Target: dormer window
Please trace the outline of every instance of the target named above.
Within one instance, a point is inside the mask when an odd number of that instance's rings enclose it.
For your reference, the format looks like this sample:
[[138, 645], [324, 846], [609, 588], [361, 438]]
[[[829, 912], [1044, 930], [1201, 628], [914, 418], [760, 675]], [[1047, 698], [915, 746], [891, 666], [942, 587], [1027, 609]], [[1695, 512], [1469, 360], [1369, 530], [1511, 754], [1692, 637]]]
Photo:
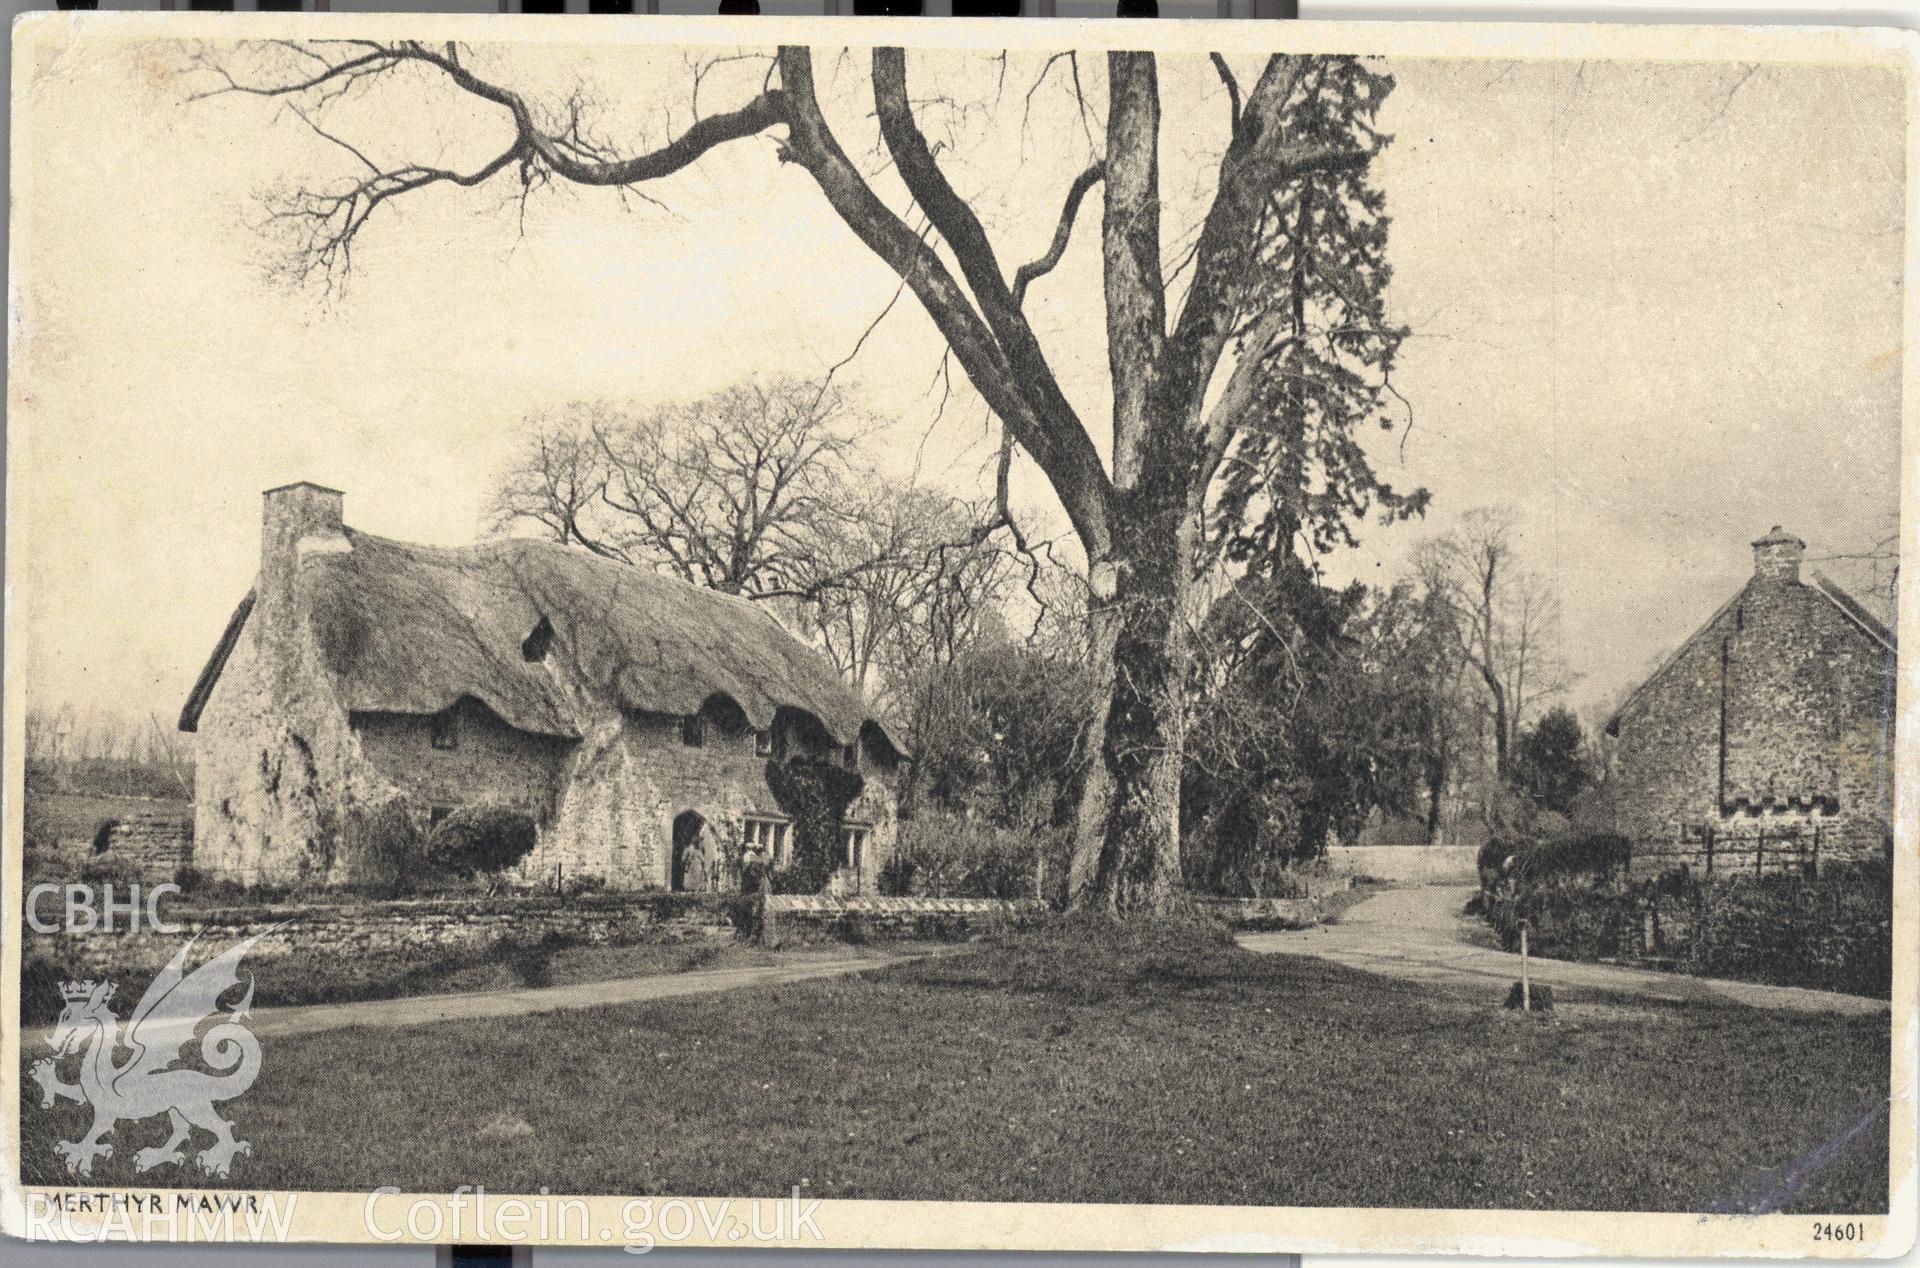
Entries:
[[756, 757], [771, 757], [774, 752], [774, 741], [771, 729], [759, 729], [754, 732], [754, 749]]
[[529, 663], [543, 662], [546, 658], [554, 636], [553, 626], [548, 618], [542, 614], [537, 624], [521, 645], [521, 649], [524, 660]]
[[458, 749], [459, 743], [457, 719], [451, 710], [434, 716], [431, 720], [431, 744], [434, 749], [450, 751]]

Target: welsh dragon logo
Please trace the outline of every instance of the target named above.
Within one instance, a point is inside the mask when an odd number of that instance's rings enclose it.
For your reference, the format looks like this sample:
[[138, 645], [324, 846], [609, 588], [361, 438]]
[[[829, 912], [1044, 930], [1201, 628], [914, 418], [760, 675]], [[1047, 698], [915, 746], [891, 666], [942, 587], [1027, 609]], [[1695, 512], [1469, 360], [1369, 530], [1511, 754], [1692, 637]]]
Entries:
[[[257, 1078], [262, 1058], [258, 1040], [243, 1023], [251, 1007], [254, 983], [248, 974], [245, 995], [222, 1016], [219, 997], [240, 984], [239, 961], [271, 929], [233, 946], [190, 973], [184, 967], [195, 940], [185, 944], [149, 986], [128, 1017], [125, 1034], [109, 1006], [115, 983], [87, 981], [61, 984], [65, 1006], [48, 1040], [57, 1055], [37, 1061], [28, 1074], [40, 1085], [42, 1109], [63, 1098], [93, 1107], [91, 1128], [78, 1140], [56, 1142], [55, 1148], [73, 1175], [89, 1176], [95, 1159], [111, 1157], [112, 1145], [105, 1140], [121, 1121], [168, 1115], [172, 1133], [164, 1145], [138, 1150], [133, 1161], [138, 1172], [187, 1161], [183, 1149], [196, 1127], [215, 1136], [195, 1159], [202, 1172], [226, 1178], [235, 1155], [252, 1152], [249, 1143], [235, 1138], [233, 1123], [220, 1117], [213, 1106], [246, 1093]], [[202, 1022], [219, 1018], [200, 1038], [200, 1056], [211, 1072], [180, 1065]], [[58, 1075], [58, 1061], [80, 1053], [78, 1081], [67, 1084]], [[119, 1050], [131, 1052], [124, 1062], [114, 1063]]]

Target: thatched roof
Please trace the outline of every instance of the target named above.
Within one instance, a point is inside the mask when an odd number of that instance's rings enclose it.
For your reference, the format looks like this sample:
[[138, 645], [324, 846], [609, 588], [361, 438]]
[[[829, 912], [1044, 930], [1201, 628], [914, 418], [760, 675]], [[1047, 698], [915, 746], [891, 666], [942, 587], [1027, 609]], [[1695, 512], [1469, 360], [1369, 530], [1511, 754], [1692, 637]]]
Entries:
[[[852, 743], [868, 724], [886, 734], [823, 657], [786, 631], [767, 611], [748, 601], [547, 542], [511, 538], [452, 550], [407, 544], [346, 529], [352, 550], [316, 554], [301, 563], [297, 588], [343, 706], [350, 712], [436, 714], [466, 695], [477, 699], [512, 726], [528, 732], [574, 739], [610, 708], [690, 715], [716, 694], [732, 700], [756, 728], [768, 728], [781, 707], [810, 713], [837, 742]], [[181, 717], [182, 729], [192, 729], [251, 604], [242, 604]], [[543, 659], [528, 659], [528, 642], [544, 620], [552, 632]]]

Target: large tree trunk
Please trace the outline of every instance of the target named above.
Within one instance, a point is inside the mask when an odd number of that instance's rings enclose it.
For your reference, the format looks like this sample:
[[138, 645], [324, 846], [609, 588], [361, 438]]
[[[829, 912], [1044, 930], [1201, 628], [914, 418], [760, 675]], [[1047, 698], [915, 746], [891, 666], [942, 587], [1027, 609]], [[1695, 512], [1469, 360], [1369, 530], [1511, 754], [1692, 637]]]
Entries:
[[1176, 889], [1180, 874], [1178, 805], [1183, 749], [1180, 721], [1180, 683], [1187, 651], [1176, 613], [1176, 596], [1167, 576], [1136, 564], [1120, 573], [1124, 579], [1113, 599], [1094, 616], [1092, 636], [1095, 666], [1105, 690], [1088, 736], [1092, 759], [1078, 816], [1070, 893], [1075, 906], [1110, 910], [1163, 909]]
[[1152, 428], [1136, 483], [1116, 498], [1114, 557], [1094, 562], [1091, 642], [1094, 666], [1103, 685], [1103, 698], [1088, 736], [1092, 759], [1078, 818], [1069, 895], [1076, 908], [1164, 911], [1175, 897], [1181, 880], [1180, 791], [1184, 760], [1184, 690], [1190, 660], [1189, 604], [1197, 525], [1189, 433], [1179, 427]]

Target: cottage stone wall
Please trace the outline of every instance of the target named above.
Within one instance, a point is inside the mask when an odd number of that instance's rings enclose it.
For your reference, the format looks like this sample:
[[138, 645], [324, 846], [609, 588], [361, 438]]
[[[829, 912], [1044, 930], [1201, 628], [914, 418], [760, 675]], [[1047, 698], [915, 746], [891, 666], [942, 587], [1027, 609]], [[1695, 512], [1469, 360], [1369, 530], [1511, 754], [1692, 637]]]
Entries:
[[1751, 581], [1619, 715], [1614, 804], [1620, 832], [1637, 841], [1677, 842], [1686, 831], [1707, 831], [1744, 838], [1798, 827], [1809, 836], [1818, 825], [1825, 858], [1866, 857], [1881, 851], [1891, 822], [1894, 654], [1859, 627], [1825, 594], [1798, 579], [1798, 570], [1765, 558]]
[[312, 637], [289, 639], [287, 661], [269, 670], [259, 654], [253, 621], [241, 635], [202, 714], [195, 745], [196, 783], [194, 865], [201, 874], [242, 884], [344, 878], [348, 865], [338, 846], [341, 829], [354, 804], [383, 796], [383, 784], [361, 758], [357, 738], [327, 684]]
[[[619, 888], [666, 888], [670, 885], [674, 823], [682, 813], [694, 812], [731, 856], [746, 839], [748, 818], [787, 819], [766, 780], [768, 757], [757, 752], [754, 730], [706, 718], [700, 746], [684, 744], [678, 716], [635, 713], [612, 721], [582, 742], [562, 777], [563, 794], [553, 823], [522, 868], [529, 879], [592, 874]], [[865, 787], [844, 818], [870, 829], [857, 886], [864, 893], [876, 892], [879, 870], [892, 849], [896, 831], [894, 774], [864, 751], [857, 760]], [[833, 750], [816, 740], [810, 744], [796, 729], [781, 728], [775, 735], [775, 753], [828, 757]]]
[[453, 741], [451, 749], [434, 747], [435, 719], [426, 716], [385, 713], [359, 713], [351, 718], [364, 758], [382, 778], [424, 810], [451, 809], [478, 802], [503, 802], [523, 809], [542, 823], [550, 817], [573, 741], [525, 733], [510, 726], [479, 701], [464, 697], [448, 710], [444, 722]]

